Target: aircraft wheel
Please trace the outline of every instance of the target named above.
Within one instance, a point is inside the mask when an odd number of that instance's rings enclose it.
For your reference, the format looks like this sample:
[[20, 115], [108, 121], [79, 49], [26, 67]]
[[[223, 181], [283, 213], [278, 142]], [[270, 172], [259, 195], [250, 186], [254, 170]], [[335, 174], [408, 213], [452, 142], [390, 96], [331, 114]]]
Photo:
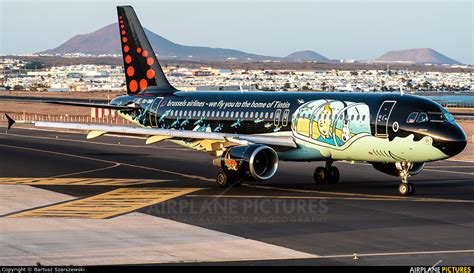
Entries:
[[315, 169], [314, 176], [314, 182], [318, 184], [323, 184], [328, 182], [329, 180], [329, 172], [323, 167], [318, 167]]
[[398, 188], [400, 195], [405, 196], [406, 196], [410, 194], [410, 188], [409, 183], [400, 183]]
[[408, 195], [413, 195], [415, 192], [415, 188], [416, 190], [415, 184], [411, 183], [408, 183], [409, 188], [409, 192]]
[[329, 170], [329, 184], [334, 184], [338, 183], [338, 182], [340, 178], [340, 173], [337, 167], [331, 166]]
[[221, 169], [219, 169], [219, 170], [216, 177], [216, 181], [218, 185], [222, 187], [226, 187], [230, 185], [230, 178], [228, 174], [224, 171]]

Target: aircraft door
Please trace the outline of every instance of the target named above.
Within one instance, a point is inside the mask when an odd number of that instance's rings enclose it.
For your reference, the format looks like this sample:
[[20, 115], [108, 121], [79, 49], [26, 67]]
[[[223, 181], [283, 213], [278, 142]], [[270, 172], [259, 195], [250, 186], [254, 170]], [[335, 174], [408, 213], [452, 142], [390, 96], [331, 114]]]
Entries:
[[152, 127], [157, 127], [158, 125], [158, 114], [159, 106], [163, 98], [164, 97], [157, 97], [150, 106], [149, 110], [149, 114], [150, 122]]
[[388, 137], [388, 127], [390, 115], [396, 103], [396, 101], [384, 101], [380, 107], [378, 111], [375, 123], [375, 136], [384, 138]]

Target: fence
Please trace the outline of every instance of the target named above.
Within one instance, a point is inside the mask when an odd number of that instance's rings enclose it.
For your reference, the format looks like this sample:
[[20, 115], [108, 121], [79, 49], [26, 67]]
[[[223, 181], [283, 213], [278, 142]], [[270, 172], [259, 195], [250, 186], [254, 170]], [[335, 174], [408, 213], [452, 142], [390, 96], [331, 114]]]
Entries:
[[[124, 125], [129, 126], [134, 125], [130, 122], [120, 117], [101, 117], [79, 116], [57, 115], [50, 115], [28, 114], [15, 113], [9, 114], [14, 120], [37, 121], [60, 122], [85, 123], [107, 124], [116, 125]], [[4, 115], [0, 115], [0, 120], [6, 121], [6, 117]]]

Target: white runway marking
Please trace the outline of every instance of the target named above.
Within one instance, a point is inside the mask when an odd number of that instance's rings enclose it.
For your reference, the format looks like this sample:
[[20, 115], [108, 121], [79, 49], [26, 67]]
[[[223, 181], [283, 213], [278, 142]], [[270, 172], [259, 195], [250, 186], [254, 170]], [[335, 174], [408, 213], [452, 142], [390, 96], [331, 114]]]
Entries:
[[441, 202], [464, 203], [474, 203], [474, 200], [459, 200], [453, 199], [431, 198], [424, 198], [401, 196], [389, 196], [385, 195], [365, 194], [354, 193], [336, 192], [325, 191], [311, 190], [300, 189], [286, 188], [282, 188], [270, 186], [246, 185], [243, 186], [249, 187], [276, 190], [293, 192], [304, 193], [312, 193], [332, 195], [342, 196], [351, 197], [349, 196], [356, 197], [369, 198], [374, 199], [390, 201], [396, 200], [397, 201], [406, 201]]
[[[466, 249], [462, 250], [450, 250], [428, 251], [419, 251], [403, 252], [399, 252], [365, 253], [357, 253], [357, 256], [362, 257], [385, 256], [391, 256], [414, 255], [422, 255], [445, 254], [468, 253], [474, 253], [474, 249]], [[354, 254], [343, 254], [341, 255], [323, 255], [316, 258], [320, 259], [341, 258], [353, 258]]]

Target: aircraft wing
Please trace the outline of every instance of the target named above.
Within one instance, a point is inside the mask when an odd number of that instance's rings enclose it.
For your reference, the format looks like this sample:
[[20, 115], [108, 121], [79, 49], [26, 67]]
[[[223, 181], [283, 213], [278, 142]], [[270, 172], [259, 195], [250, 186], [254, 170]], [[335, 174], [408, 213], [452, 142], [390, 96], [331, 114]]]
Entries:
[[[284, 147], [291, 148], [296, 148], [297, 146], [292, 137], [260, 135], [234, 134], [211, 132], [206, 132], [183, 130], [164, 129], [121, 126], [77, 123], [49, 122], [36, 121], [17, 121], [18, 123], [31, 124], [37, 127], [75, 130], [88, 131], [87, 139], [91, 139], [105, 135], [114, 135], [139, 136], [147, 138], [146, 144], [151, 144], [166, 139], [195, 140], [205, 140], [236, 143], [241, 145], [258, 144], [264, 144], [270, 146]], [[8, 122], [8, 130], [16, 122], [7, 115]]]
[[123, 110], [133, 110], [137, 108], [130, 106], [113, 105], [98, 103], [79, 102], [61, 101], [43, 101], [46, 103], [64, 105], [72, 106], [89, 107], [102, 108], [106, 109]]
[[46, 103], [63, 105], [85, 107], [91, 107], [108, 109], [119, 110], [133, 110], [136, 108], [132, 106], [111, 105], [109, 103], [108, 105], [106, 100], [97, 100], [75, 99], [53, 98], [48, 97], [42, 98], [44, 97], [30, 97], [8, 96], [0, 96], [0, 100], [5, 101], [25, 102], [38, 103]]

